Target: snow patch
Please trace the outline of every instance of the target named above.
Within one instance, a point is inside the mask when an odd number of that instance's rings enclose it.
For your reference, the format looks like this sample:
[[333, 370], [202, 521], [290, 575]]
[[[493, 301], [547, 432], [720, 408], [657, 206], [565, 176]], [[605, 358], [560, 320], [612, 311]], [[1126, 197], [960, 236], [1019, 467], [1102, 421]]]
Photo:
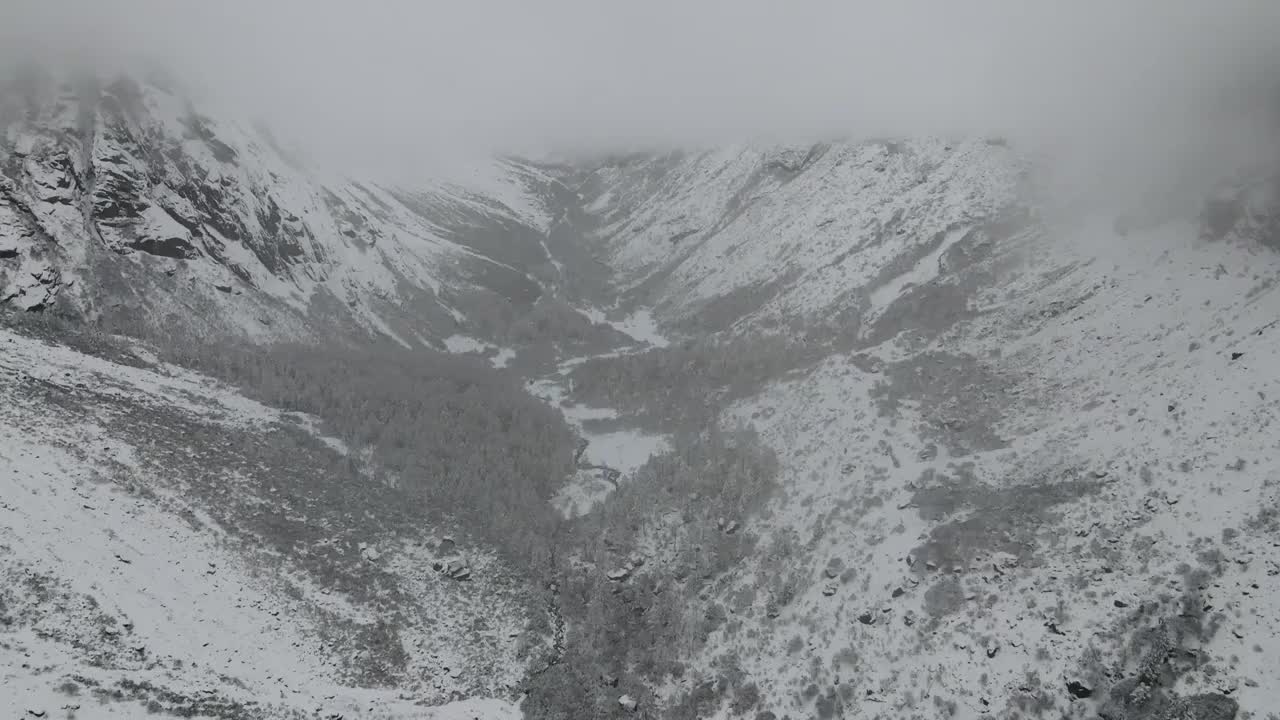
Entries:
[[949, 232], [937, 248], [923, 258], [907, 271], [893, 278], [873, 291], [871, 295], [871, 300], [874, 310], [874, 314], [878, 314], [894, 301], [901, 296], [904, 291], [913, 286], [925, 285], [938, 276], [941, 271], [940, 262], [943, 255], [969, 232], [969, 228], [959, 228]]
[[477, 353], [483, 353], [488, 349], [488, 345], [481, 341], [468, 336], [455, 334], [448, 337], [444, 340], [446, 348], [450, 353], [460, 354]]

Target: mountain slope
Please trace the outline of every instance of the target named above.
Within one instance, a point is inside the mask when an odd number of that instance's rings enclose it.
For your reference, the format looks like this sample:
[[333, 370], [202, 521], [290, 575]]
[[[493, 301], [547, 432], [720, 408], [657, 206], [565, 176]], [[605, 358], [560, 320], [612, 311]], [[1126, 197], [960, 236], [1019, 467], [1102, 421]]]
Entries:
[[[1270, 182], [1247, 182], [1215, 201], [1203, 216], [1191, 211], [1128, 228], [1101, 214], [1055, 223], [1036, 217], [1022, 162], [1001, 144], [925, 142], [815, 147], [806, 151], [720, 152], [627, 159], [578, 176], [589, 209], [599, 217], [598, 241], [638, 297], [652, 300], [668, 328], [715, 330], [741, 337], [780, 332], [790, 344], [742, 343], [729, 352], [754, 357], [755, 367], [706, 351], [652, 351], [649, 359], [604, 360], [574, 374], [582, 401], [602, 398], [592, 373], [606, 377], [610, 401], [652, 406], [645, 389], [681, 382], [695, 404], [728, 404], [720, 424], [751, 423], [780, 457], [779, 492], [758, 517], [738, 519], [757, 547], [690, 601], [689, 616], [709, 618], [687, 663], [700, 671], [654, 687], [652, 701], [668, 708], [698, 696], [697, 716], [727, 717], [760, 710], [776, 716], [979, 717], [1227, 718], [1276, 708], [1280, 677], [1268, 659], [1280, 651], [1280, 608], [1272, 600], [1279, 579], [1274, 395], [1278, 261], [1270, 249], [1275, 205]], [[679, 518], [645, 514], [647, 567], [676, 565], [684, 552]], [[705, 387], [687, 381], [708, 366], [739, 373]]]
[[[6, 627], [0, 653], [6, 699], [49, 714], [75, 704], [77, 717], [135, 717], [140, 712], [232, 718], [287, 717], [437, 717], [422, 708], [463, 696], [506, 697], [526, 672], [539, 641], [526, 636], [526, 622], [543, 610], [494, 552], [446, 526], [432, 526], [406, 493], [350, 471], [344, 444], [318, 434], [315, 418], [265, 407], [206, 377], [158, 362], [143, 349], [109, 345], [111, 360], [5, 331], [0, 332], [0, 459], [5, 467], [0, 529], [0, 609]], [[470, 570], [466, 582], [433, 570], [432, 563], [461, 563]]]
[[939, 141], [848, 143], [797, 148], [739, 148], [648, 158], [596, 170], [580, 185], [586, 206], [602, 220], [597, 234], [620, 279], [659, 307], [686, 318], [698, 312], [697, 326], [718, 331], [750, 315], [753, 328], [813, 324], [821, 316], [834, 314], [846, 319], [866, 318], [865, 295], [907, 272], [903, 264], [943, 250], [949, 233], [992, 222], [1017, 201], [1023, 162], [1006, 147], [982, 141], [950, 142]]
[[449, 335], [472, 289], [488, 289], [513, 302], [530, 303], [543, 288], [508, 256], [468, 246], [466, 234], [478, 230], [510, 238], [518, 231], [536, 235], [550, 222], [533, 186], [540, 180], [533, 169], [508, 161], [496, 161], [454, 181], [407, 191], [323, 174], [298, 163], [264, 129], [203, 115], [168, 84], [125, 76], [108, 79], [72, 74], [61, 76], [32, 70], [0, 92], [0, 226], [5, 228], [5, 245], [0, 247], [1, 301], [29, 310], [51, 306], [58, 299], [77, 313], [127, 323], [163, 325], [171, 314], [187, 324], [207, 324], [214, 333], [265, 338], [298, 336], [334, 327], [390, 336], [412, 344]]

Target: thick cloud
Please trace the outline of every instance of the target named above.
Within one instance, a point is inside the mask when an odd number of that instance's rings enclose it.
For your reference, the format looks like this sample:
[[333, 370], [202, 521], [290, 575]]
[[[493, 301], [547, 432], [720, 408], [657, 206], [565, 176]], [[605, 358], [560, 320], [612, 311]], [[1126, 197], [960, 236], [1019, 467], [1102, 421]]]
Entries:
[[649, 0], [631, 3], [590, 0], [237, 0], [0, 0], [0, 53], [10, 59], [26, 54], [89, 58], [102, 64], [157, 57], [218, 101], [266, 117], [297, 142], [338, 163], [404, 172], [458, 152], [706, 143], [759, 139], [804, 140], [835, 135], [1004, 134], [1038, 148], [1073, 148], [1073, 157], [1106, 158], [1118, 179], [1126, 168], [1150, 175], [1176, 172], [1254, 153], [1280, 84], [1280, 4], [1266, 0], [768, 0]]

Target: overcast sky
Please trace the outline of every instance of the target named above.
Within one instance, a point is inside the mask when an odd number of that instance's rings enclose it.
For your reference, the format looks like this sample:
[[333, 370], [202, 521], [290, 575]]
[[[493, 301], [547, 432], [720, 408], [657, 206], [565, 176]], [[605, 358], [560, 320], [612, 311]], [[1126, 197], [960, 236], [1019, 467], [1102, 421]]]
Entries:
[[762, 138], [803, 140], [834, 135], [1003, 133], [1041, 144], [1068, 140], [1096, 148], [1113, 145], [1147, 157], [1216, 152], [1255, 129], [1262, 99], [1280, 87], [1280, 1], [1266, 0], [456, 0], [0, 0], [0, 46], [10, 59], [21, 51], [110, 58], [160, 57], [181, 75], [239, 111], [265, 116], [284, 134], [337, 163], [404, 170], [441, 154], [489, 150], [706, 143]]

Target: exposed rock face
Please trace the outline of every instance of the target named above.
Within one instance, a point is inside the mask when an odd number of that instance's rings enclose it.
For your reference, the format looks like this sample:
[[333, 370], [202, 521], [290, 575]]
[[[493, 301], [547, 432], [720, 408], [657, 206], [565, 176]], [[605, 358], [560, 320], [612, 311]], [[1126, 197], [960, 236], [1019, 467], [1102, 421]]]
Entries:
[[[511, 251], [493, 242], [478, 252], [467, 246], [478, 233], [520, 237], [506, 247], [537, 247], [546, 222], [539, 187], [547, 182], [526, 166], [504, 161], [484, 169], [482, 181], [508, 188], [506, 203], [448, 183], [405, 190], [320, 175], [282, 153], [266, 130], [206, 115], [168, 86], [125, 76], [108, 78], [27, 70], [15, 80], [0, 77], [0, 303], [37, 311], [61, 297], [68, 310], [99, 315], [118, 305], [138, 303], [134, 314], [144, 321], [186, 307], [194, 322], [221, 314], [220, 331], [241, 335], [254, 318], [284, 319], [273, 332], [338, 323], [396, 336], [447, 334], [475, 290], [530, 303], [542, 293], [540, 283], [514, 266], [486, 255]], [[218, 298], [234, 285], [246, 288], [243, 299]], [[207, 300], [227, 310], [211, 314], [194, 308]]]
[[464, 581], [470, 580], [472, 575], [471, 568], [465, 563], [461, 561], [452, 561], [443, 567], [446, 576], [453, 580]]

